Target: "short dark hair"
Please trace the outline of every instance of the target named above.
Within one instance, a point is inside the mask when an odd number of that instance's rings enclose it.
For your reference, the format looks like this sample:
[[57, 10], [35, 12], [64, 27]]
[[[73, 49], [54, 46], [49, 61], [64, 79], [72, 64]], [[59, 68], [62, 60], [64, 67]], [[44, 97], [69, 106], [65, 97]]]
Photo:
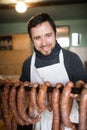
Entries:
[[28, 32], [30, 36], [31, 39], [31, 29], [32, 27], [36, 27], [37, 25], [42, 23], [46, 21], [48, 21], [52, 27], [56, 35], [56, 27], [55, 23], [51, 17], [46, 13], [41, 13], [37, 14], [29, 19], [28, 24]]

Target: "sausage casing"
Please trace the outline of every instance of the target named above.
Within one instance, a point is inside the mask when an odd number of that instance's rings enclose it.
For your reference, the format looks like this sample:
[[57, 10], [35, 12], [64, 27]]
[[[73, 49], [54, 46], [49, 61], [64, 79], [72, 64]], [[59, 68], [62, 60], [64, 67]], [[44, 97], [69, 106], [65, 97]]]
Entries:
[[71, 92], [73, 87], [74, 87], [74, 84], [73, 83], [69, 81], [69, 83], [68, 81], [66, 85], [65, 85], [61, 94], [60, 104], [61, 118], [63, 119], [61, 119], [65, 126], [72, 129], [73, 130], [75, 130], [75, 125], [72, 123], [71, 122], [69, 117], [70, 115], [72, 104]]
[[55, 88], [52, 93], [52, 104], [53, 116], [52, 129], [53, 130], [59, 130], [60, 118], [59, 104], [59, 100], [60, 94], [59, 90], [56, 88]]
[[80, 100], [80, 104], [79, 117], [79, 130], [87, 130], [87, 88], [84, 88], [81, 93]]

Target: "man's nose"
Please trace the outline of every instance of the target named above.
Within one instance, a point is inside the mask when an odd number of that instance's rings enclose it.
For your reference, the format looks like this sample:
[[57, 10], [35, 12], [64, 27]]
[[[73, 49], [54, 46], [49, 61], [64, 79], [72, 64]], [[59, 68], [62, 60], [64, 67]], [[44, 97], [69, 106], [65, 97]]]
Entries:
[[45, 38], [42, 38], [42, 45], [45, 46], [47, 45], [46, 40]]

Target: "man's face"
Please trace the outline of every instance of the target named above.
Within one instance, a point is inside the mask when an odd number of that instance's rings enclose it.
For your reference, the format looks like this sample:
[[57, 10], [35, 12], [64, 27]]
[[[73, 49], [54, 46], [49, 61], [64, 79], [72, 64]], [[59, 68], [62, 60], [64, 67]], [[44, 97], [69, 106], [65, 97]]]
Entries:
[[56, 42], [56, 37], [54, 31], [52, 27], [48, 21], [47, 21], [45, 22], [44, 22], [40, 24], [35, 27], [31, 28], [31, 35], [34, 46], [36, 49], [37, 50], [43, 54], [44, 55], [49, 55], [52, 51], [55, 46]]

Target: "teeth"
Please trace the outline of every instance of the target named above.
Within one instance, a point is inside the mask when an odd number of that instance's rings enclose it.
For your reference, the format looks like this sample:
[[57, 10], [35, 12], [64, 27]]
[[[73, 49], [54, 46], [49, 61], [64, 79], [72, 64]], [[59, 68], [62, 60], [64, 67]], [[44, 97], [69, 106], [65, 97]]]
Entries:
[[47, 50], [49, 48], [47, 47], [43, 47], [43, 49]]

